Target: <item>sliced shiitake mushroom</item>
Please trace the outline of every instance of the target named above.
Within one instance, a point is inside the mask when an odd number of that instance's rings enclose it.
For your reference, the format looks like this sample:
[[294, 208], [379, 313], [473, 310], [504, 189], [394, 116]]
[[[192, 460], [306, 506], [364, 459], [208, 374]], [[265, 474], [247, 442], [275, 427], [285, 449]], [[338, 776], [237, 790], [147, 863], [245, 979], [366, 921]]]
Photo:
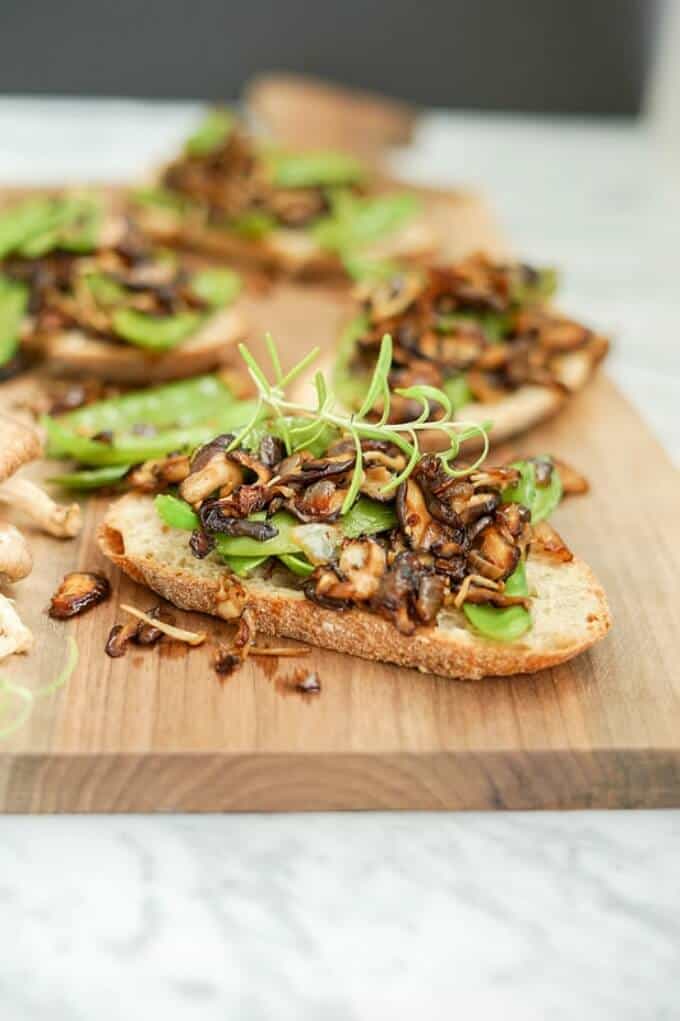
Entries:
[[108, 598], [110, 594], [110, 585], [108, 579], [100, 574], [89, 572], [71, 572], [65, 576], [56, 592], [52, 597], [49, 609], [49, 616], [55, 619], [67, 619], [80, 614]]
[[403, 313], [422, 291], [424, 286], [423, 274], [415, 270], [411, 272], [400, 273], [370, 286], [357, 288], [357, 297], [367, 302], [371, 322], [377, 322]]
[[188, 455], [180, 454], [171, 454], [164, 458], [146, 461], [131, 472], [127, 477], [128, 484], [133, 488], [146, 492], [155, 492], [168, 486], [182, 483], [190, 471], [190, 459]]
[[321, 479], [294, 496], [284, 502], [284, 506], [299, 520], [306, 523], [321, 521], [329, 522], [336, 520], [340, 515], [345, 496], [345, 491], [338, 489], [331, 479]]
[[[210, 444], [209, 454], [204, 454], [207, 448], [202, 448], [192, 462], [191, 472], [179, 487], [180, 496], [194, 507], [199, 505], [217, 490], [223, 495], [227, 495], [242, 484], [244, 476], [243, 469], [225, 453], [221, 447]], [[200, 467], [196, 468], [197, 458]]]
[[560, 459], [553, 457], [552, 459], [553, 465], [559, 476], [562, 486], [563, 495], [579, 495], [587, 493], [590, 487], [587, 478], [578, 472], [570, 465], [566, 462]]
[[544, 556], [558, 562], [570, 562], [573, 558], [573, 554], [557, 531], [548, 521], [543, 520], [532, 526], [532, 549]]
[[199, 517], [204, 530], [208, 533], [220, 533], [235, 537], [239, 536], [253, 538], [259, 541], [264, 541], [275, 537], [278, 533], [277, 527], [265, 521], [253, 521], [225, 515], [224, 510], [224, 503], [229, 502], [218, 499], [213, 499], [204, 502], [199, 511]]
[[412, 476], [398, 487], [396, 502], [396, 510], [401, 529], [409, 544], [415, 550], [431, 551], [438, 556], [444, 558], [460, 554], [465, 548], [465, 534], [462, 528], [449, 525], [434, 519], [427, 507], [422, 490]]
[[375, 541], [369, 538], [345, 541], [341, 549], [336, 569], [321, 571], [317, 577], [316, 586], [317, 595], [341, 601], [365, 601], [371, 599], [378, 590], [381, 578], [386, 568], [386, 551]]

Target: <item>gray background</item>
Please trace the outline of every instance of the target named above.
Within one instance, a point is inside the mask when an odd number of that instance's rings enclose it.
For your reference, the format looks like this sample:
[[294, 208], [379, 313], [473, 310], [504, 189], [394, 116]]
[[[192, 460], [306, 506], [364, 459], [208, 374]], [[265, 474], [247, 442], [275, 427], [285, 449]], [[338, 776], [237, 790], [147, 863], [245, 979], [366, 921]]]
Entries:
[[106, 3], [87, 0], [0, 0], [0, 92], [80, 94], [153, 97], [234, 98], [244, 80], [254, 72], [273, 68], [312, 72], [351, 84], [378, 89], [425, 104], [467, 108], [606, 113], [630, 113], [639, 109], [658, 6], [654, 0], [431, 0], [416, 5], [413, 0], [318, 2], [307, 0], [244, 0], [232, 3], [215, 0], [116, 0]]

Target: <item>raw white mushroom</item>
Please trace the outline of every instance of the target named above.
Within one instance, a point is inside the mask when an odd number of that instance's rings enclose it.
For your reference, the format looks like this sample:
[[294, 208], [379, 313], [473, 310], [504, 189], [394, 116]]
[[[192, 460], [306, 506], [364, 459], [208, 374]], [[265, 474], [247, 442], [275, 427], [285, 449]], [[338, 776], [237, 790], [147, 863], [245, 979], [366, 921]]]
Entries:
[[11, 504], [16, 509], [24, 513], [45, 532], [59, 538], [72, 538], [80, 532], [82, 525], [81, 509], [78, 504], [64, 505], [57, 504], [36, 484], [26, 479], [14, 477], [0, 483], [0, 502]]
[[10, 581], [14, 582], [26, 577], [30, 574], [33, 564], [32, 556], [28, 545], [24, 537], [15, 526], [7, 522], [0, 521], [0, 577], [4, 576]]
[[15, 653], [28, 652], [33, 645], [33, 636], [30, 630], [23, 624], [10, 600], [0, 593], [0, 660]]

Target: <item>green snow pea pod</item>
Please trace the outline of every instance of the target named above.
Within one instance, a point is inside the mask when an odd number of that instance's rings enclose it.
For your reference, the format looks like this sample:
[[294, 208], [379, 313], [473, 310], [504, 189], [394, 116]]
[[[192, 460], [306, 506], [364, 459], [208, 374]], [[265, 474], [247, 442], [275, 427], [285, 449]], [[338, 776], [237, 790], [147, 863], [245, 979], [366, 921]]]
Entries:
[[160, 186], [151, 186], [151, 187], [135, 189], [130, 194], [131, 200], [139, 205], [161, 208], [172, 212], [181, 213], [185, 212], [192, 204], [188, 198], [179, 193]]
[[[277, 534], [270, 539], [262, 541], [245, 536], [228, 536], [221, 534], [216, 535], [216, 551], [223, 556], [249, 557], [272, 556], [300, 553], [300, 545], [293, 539], [292, 532], [299, 524], [296, 518], [284, 511], [279, 511], [266, 521], [277, 529]], [[249, 515], [248, 521], [262, 521], [266, 519], [264, 513]]]
[[242, 288], [242, 281], [239, 275], [231, 270], [219, 268], [211, 268], [195, 272], [192, 276], [190, 286], [195, 295], [212, 307], [216, 308], [225, 307], [233, 303]]
[[[549, 517], [559, 504], [562, 496], [562, 483], [558, 472], [553, 470], [548, 485], [542, 486], [537, 485], [535, 464], [531, 461], [521, 461], [513, 462], [512, 467], [517, 468], [521, 475], [520, 480], [514, 485], [502, 490], [502, 501], [506, 503], [514, 502], [524, 504], [531, 512], [531, 521], [536, 523]], [[550, 457], [545, 456], [542, 460], [550, 461]]]
[[511, 282], [510, 297], [515, 305], [526, 305], [544, 301], [553, 296], [557, 288], [558, 280], [557, 271], [553, 268], [546, 268], [536, 272], [534, 280], [518, 279]]
[[192, 531], [200, 527], [199, 517], [186, 501], [171, 494], [158, 494], [153, 501], [157, 512], [162, 521], [170, 527], [182, 530]]
[[274, 217], [260, 210], [253, 210], [242, 214], [228, 222], [228, 228], [244, 238], [251, 240], [258, 240], [265, 237], [277, 229], [277, 222]]
[[395, 510], [391, 504], [384, 504], [361, 495], [348, 512], [340, 518], [340, 524], [346, 537], [353, 538], [363, 535], [375, 534], [389, 530], [395, 526], [397, 522]]
[[75, 432], [63, 425], [60, 419], [46, 417], [42, 420], [48, 436], [48, 456], [72, 458], [85, 465], [97, 466], [135, 464], [151, 459], [163, 457], [174, 451], [190, 450], [211, 440], [219, 433], [236, 430], [250, 421], [256, 409], [255, 401], [234, 402], [223, 410], [209, 422], [180, 428], [169, 429], [152, 436], [145, 436], [127, 432], [116, 436], [114, 442], [107, 443], [92, 439]]
[[27, 258], [38, 258], [57, 248], [76, 253], [87, 253], [95, 249], [98, 242], [103, 214], [101, 202], [92, 196], [67, 196], [52, 200], [52, 214], [50, 222], [43, 225], [43, 229], [35, 233], [25, 240], [17, 249], [19, 254]]
[[346, 256], [354, 254], [355, 249], [372, 244], [402, 227], [413, 218], [419, 208], [415, 196], [404, 194], [391, 194], [361, 199], [344, 193], [337, 198], [332, 214], [318, 221], [311, 229], [312, 235], [322, 248], [338, 252]]
[[332, 383], [334, 391], [339, 399], [349, 408], [360, 406], [366, 396], [370, 379], [369, 375], [350, 372], [350, 365], [355, 349], [356, 341], [367, 331], [369, 324], [368, 317], [362, 314], [355, 317], [347, 324], [340, 337], [338, 345], [336, 358], [332, 372]]
[[209, 111], [205, 116], [195, 131], [187, 140], [185, 144], [185, 152], [190, 156], [204, 156], [209, 155], [222, 146], [228, 139], [235, 125], [235, 116], [231, 111], [221, 108]]
[[51, 229], [54, 219], [54, 200], [44, 197], [25, 200], [10, 207], [0, 214], [0, 258], [4, 258], [36, 235]]
[[105, 273], [97, 272], [93, 271], [85, 274], [84, 279], [85, 284], [97, 303], [105, 307], [116, 305], [125, 299], [126, 295], [125, 289], [110, 276]]
[[92, 435], [102, 431], [114, 431], [129, 430], [138, 425], [143, 424], [161, 428], [190, 426], [212, 419], [237, 402], [231, 390], [217, 375], [211, 374], [131, 392], [125, 395], [96, 402], [59, 417], [58, 422], [72, 431]]
[[461, 374], [446, 380], [442, 388], [444, 392], [448, 396], [454, 411], [461, 408], [473, 400], [473, 395], [466, 380], [465, 376]]
[[246, 557], [224, 556], [223, 558], [228, 567], [239, 577], [248, 577], [256, 568], [269, 559], [269, 556], [263, 555], [264, 556]]
[[346, 153], [329, 151], [295, 153], [271, 152], [265, 158], [273, 185], [285, 188], [330, 187], [356, 184], [365, 177], [365, 169], [359, 160]]
[[472, 323], [479, 325], [483, 331], [486, 338], [491, 342], [495, 343], [500, 342], [507, 333], [511, 324], [510, 315], [506, 313], [492, 312], [458, 312], [454, 314], [442, 315], [438, 317], [436, 328], [439, 333], [448, 333], [454, 331], [457, 327]]
[[[501, 641], [513, 641], [525, 634], [532, 626], [531, 614], [521, 605], [502, 608], [488, 605], [480, 605], [463, 603], [463, 613], [476, 630], [485, 637]], [[528, 589], [524, 562], [522, 560], [505, 584], [505, 592], [509, 595], [528, 595]]]
[[279, 556], [279, 560], [293, 573], [301, 577], [307, 577], [314, 571], [314, 567], [302, 554], [298, 555], [294, 554], [285, 554]]
[[6, 365], [15, 355], [19, 345], [21, 326], [28, 307], [29, 289], [24, 283], [15, 281], [8, 277], [0, 275], [0, 366]]
[[113, 485], [123, 479], [132, 466], [128, 464], [122, 464], [93, 469], [86, 469], [62, 474], [48, 478], [49, 482], [68, 489], [87, 491]]
[[178, 313], [172, 316], [160, 317], [127, 307], [116, 309], [112, 318], [113, 330], [119, 337], [146, 350], [160, 352], [171, 350], [196, 331], [203, 320], [203, 316], [193, 312]]

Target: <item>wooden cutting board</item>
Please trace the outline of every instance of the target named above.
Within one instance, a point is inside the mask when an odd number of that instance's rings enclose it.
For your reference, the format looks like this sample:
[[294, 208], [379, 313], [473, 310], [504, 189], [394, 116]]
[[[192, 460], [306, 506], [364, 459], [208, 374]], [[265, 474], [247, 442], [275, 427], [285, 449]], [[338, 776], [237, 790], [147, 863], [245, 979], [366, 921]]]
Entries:
[[[232, 810], [572, 808], [680, 805], [680, 672], [678, 646], [680, 557], [674, 531], [680, 518], [680, 485], [671, 463], [640, 418], [605, 377], [600, 377], [557, 418], [512, 447], [514, 451], [554, 452], [578, 465], [592, 480], [592, 494], [564, 503], [554, 519], [572, 547], [591, 563], [607, 589], [616, 623], [606, 641], [570, 664], [532, 676], [461, 683], [321, 651], [299, 659], [251, 660], [225, 684], [218, 680], [210, 664], [215, 640], [230, 633], [227, 624], [174, 610], [176, 623], [209, 629], [211, 641], [193, 651], [169, 642], [112, 661], [103, 652], [110, 627], [123, 619], [121, 601], [148, 608], [157, 598], [110, 567], [96, 550], [95, 529], [107, 502], [96, 498], [85, 503], [85, 530], [76, 542], [62, 542], [30, 534], [37, 570], [13, 590], [20, 612], [37, 637], [35, 651], [0, 665], [0, 677], [36, 691], [53, 680], [65, 659], [67, 634], [76, 637], [81, 661], [67, 684], [54, 694], [36, 698], [24, 725], [0, 743], [0, 807], [9, 812]], [[316, 343], [328, 347], [347, 310], [342, 292], [279, 285], [267, 293], [248, 297], [255, 333], [272, 328], [288, 362]], [[44, 610], [63, 573], [76, 569], [103, 570], [111, 579], [114, 594], [108, 602], [67, 625], [49, 620]], [[24, 703], [7, 691], [0, 698], [2, 726]], [[319, 674], [321, 693], [301, 694], [295, 685], [310, 671]], [[11, 404], [17, 385], [0, 387], [0, 400]], [[49, 465], [32, 471], [49, 475]]]

